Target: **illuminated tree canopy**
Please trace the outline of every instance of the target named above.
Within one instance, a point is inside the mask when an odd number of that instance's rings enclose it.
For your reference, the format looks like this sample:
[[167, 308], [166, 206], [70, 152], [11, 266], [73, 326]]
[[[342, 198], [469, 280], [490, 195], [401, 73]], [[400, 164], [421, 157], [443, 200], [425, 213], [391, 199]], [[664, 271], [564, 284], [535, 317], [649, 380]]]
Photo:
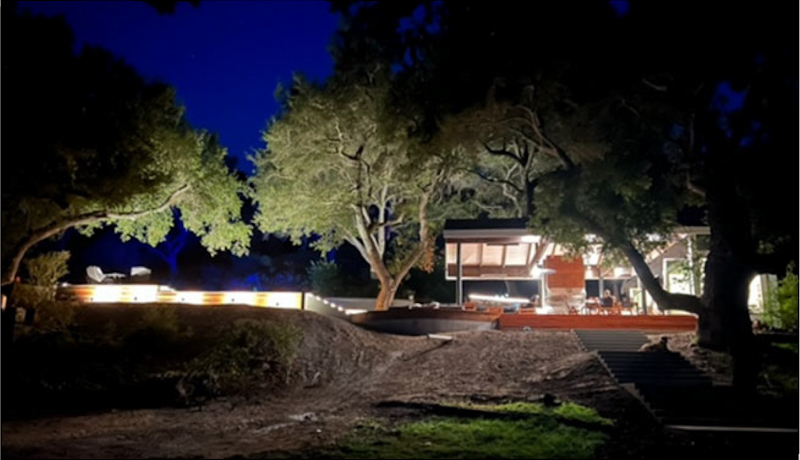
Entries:
[[377, 305], [381, 310], [389, 307], [401, 282], [412, 267], [430, 260], [436, 233], [448, 208], [448, 179], [453, 170], [453, 150], [432, 142], [424, 144], [409, 137], [414, 121], [391, 111], [388, 81], [377, 77], [363, 82], [344, 82], [333, 79], [323, 85], [316, 85], [297, 79], [292, 87], [282, 95], [284, 113], [268, 127], [264, 137], [268, 147], [255, 158], [259, 174], [253, 179], [259, 211], [255, 219], [261, 230], [286, 234], [298, 243], [304, 237], [319, 236], [313, 245], [324, 253], [345, 242], [352, 244], [373, 269], [382, 286]]
[[227, 249], [237, 254], [246, 254], [251, 229], [241, 218], [242, 195], [246, 186], [223, 164], [226, 153], [212, 135], [189, 127], [172, 89], [162, 84], [147, 82], [131, 68], [101, 49], [87, 47], [77, 56], [72, 53], [68, 27], [59, 19], [12, 15], [3, 17], [3, 24], [15, 45], [4, 55], [3, 70], [5, 82], [28, 98], [12, 98], [3, 106], [15, 116], [4, 121], [4, 156], [2, 202], [3, 284], [12, 281], [24, 255], [31, 247], [72, 227], [88, 233], [103, 225], [113, 225], [124, 241], [132, 237], [154, 246], [164, 240], [173, 224], [173, 208], [179, 209], [185, 228], [198, 235], [211, 254]]

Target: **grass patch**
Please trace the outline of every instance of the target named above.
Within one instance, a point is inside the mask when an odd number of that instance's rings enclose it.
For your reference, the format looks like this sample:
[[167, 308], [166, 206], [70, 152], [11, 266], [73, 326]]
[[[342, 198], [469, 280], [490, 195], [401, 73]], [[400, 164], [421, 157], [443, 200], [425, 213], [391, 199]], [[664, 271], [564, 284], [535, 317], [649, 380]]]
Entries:
[[505, 404], [493, 405], [469, 404], [457, 404], [456, 407], [461, 407], [471, 409], [484, 411], [514, 413], [544, 415], [552, 415], [566, 419], [598, 424], [608, 426], [613, 425], [613, 421], [609, 419], [602, 417], [594, 410], [588, 407], [570, 402], [566, 402], [554, 407], [547, 407], [542, 404], [525, 402], [513, 402]]
[[363, 424], [334, 447], [322, 451], [286, 453], [275, 458], [321, 458], [390, 459], [491, 458], [495, 459], [584, 458], [593, 458], [598, 447], [607, 441], [608, 435], [599, 429], [572, 426], [564, 420], [580, 421], [609, 427], [613, 421], [599, 416], [593, 409], [573, 403], [564, 403], [557, 407], [546, 407], [540, 403], [515, 402], [500, 405], [453, 404], [452, 407], [478, 411], [520, 414], [531, 414], [532, 418], [508, 419], [445, 417], [437, 417], [391, 426], [372, 421]]
[[541, 418], [526, 420], [504, 420], [436, 418], [430, 420], [404, 424], [392, 429], [373, 425], [359, 429], [337, 448], [320, 454], [322, 458], [392, 458], [405, 459], [428, 458], [497, 458], [501, 459], [524, 458], [530, 459], [543, 458], [592, 458], [597, 447], [605, 442], [607, 436], [603, 433], [566, 426], [560, 423], [554, 418]]

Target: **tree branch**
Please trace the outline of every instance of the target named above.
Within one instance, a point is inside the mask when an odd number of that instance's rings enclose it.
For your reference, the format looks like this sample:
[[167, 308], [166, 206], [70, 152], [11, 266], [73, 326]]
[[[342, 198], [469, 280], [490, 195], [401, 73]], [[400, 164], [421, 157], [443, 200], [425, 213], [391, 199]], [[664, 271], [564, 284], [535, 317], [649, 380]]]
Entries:
[[174, 192], [160, 205], [154, 208], [147, 210], [122, 213], [113, 213], [106, 211], [94, 211], [86, 213], [53, 223], [41, 229], [34, 232], [18, 246], [7, 270], [3, 276], [0, 285], [10, 284], [14, 279], [24, 256], [30, 248], [42, 241], [70, 228], [110, 220], [135, 220], [142, 217], [169, 209], [175, 204], [180, 196], [191, 188], [188, 183]]
[[564, 214], [578, 223], [585, 229], [599, 236], [604, 240], [619, 249], [626, 257], [633, 267], [642, 284], [658, 305], [660, 310], [669, 310], [673, 309], [685, 311], [699, 315], [703, 309], [701, 299], [691, 295], [670, 293], [661, 286], [653, 274], [643, 255], [630, 241], [615, 237], [600, 224], [579, 211], [567, 197], [565, 203], [561, 209]]
[[666, 92], [668, 89], [666, 85], [658, 85], [654, 83], [651, 82], [645, 78], [642, 78], [641, 80], [643, 84], [657, 91], [662, 92]]
[[518, 157], [509, 151], [504, 148], [500, 149], [494, 149], [489, 146], [487, 142], [482, 142], [483, 146], [484, 146], [488, 153], [498, 156], [503, 156], [512, 160], [516, 163], [520, 161]]
[[483, 180], [488, 182], [507, 185], [515, 189], [519, 193], [523, 193], [522, 189], [511, 181], [490, 176], [484, 176], [479, 172], [469, 168], [460, 168], [460, 170], [465, 172], [469, 172], [476, 175]]
[[689, 176], [687, 172], [686, 185], [688, 190], [704, 198], [706, 197], [706, 189], [694, 183]]

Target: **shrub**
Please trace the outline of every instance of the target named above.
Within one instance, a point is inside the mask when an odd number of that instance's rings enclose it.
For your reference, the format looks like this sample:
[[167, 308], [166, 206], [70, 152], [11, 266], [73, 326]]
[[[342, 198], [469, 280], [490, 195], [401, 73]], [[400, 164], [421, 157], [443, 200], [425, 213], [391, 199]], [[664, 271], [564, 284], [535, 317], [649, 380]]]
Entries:
[[254, 382], [265, 384], [280, 382], [288, 383], [292, 367], [302, 336], [302, 329], [290, 324], [245, 319], [236, 321], [215, 347], [203, 355], [191, 361], [187, 366], [185, 374], [178, 384], [178, 389], [186, 404], [192, 404], [201, 399], [227, 393], [234, 393], [251, 388]]
[[798, 330], [798, 276], [794, 271], [794, 266], [790, 265], [787, 269], [785, 277], [778, 282], [778, 286], [776, 291], [770, 293], [769, 297], [765, 303], [764, 314], [764, 320], [768, 326], [779, 329]]
[[334, 262], [320, 261], [314, 261], [308, 270], [308, 274], [311, 284], [311, 288], [314, 293], [321, 296], [334, 296], [339, 294], [342, 277], [339, 268]]
[[147, 353], [158, 352], [172, 345], [181, 338], [179, 323], [175, 306], [155, 304], [142, 307], [142, 312], [134, 329], [124, 340], [126, 345], [135, 351]]
[[67, 251], [57, 251], [43, 254], [25, 261], [25, 265], [30, 284], [41, 286], [54, 287], [58, 280], [69, 273], [67, 263], [71, 254]]
[[68, 303], [55, 300], [55, 290], [50, 287], [21, 284], [14, 288], [12, 306], [35, 310], [33, 328], [24, 332], [34, 334], [67, 333], [69, 327], [74, 324], [75, 316], [74, 306]]
[[373, 280], [365, 280], [342, 273], [337, 264], [333, 262], [320, 261], [318, 262], [313, 262], [308, 271], [308, 276], [311, 282], [312, 292], [323, 297], [375, 297], [377, 294], [377, 283]]
[[55, 300], [56, 286], [57, 281], [68, 273], [67, 265], [70, 255], [69, 251], [58, 251], [44, 254], [24, 261], [29, 284], [21, 284], [15, 287], [11, 298], [13, 306], [36, 310], [34, 327], [30, 332], [47, 334], [52, 333], [65, 333], [74, 322], [75, 313], [71, 305]]

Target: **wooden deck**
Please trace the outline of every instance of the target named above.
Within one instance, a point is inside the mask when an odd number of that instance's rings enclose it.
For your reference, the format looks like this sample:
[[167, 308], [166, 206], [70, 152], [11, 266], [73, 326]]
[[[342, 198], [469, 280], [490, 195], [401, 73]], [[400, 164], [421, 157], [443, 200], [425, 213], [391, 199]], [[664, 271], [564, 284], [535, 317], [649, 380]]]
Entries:
[[543, 315], [521, 314], [505, 314], [500, 317], [499, 325], [500, 329], [521, 329], [527, 326], [533, 329], [595, 329], [608, 330], [613, 329], [664, 332], [674, 332], [695, 331], [697, 323], [697, 317], [689, 315], [676, 315], [672, 316], [658, 315], [638, 316], [616, 315]]

